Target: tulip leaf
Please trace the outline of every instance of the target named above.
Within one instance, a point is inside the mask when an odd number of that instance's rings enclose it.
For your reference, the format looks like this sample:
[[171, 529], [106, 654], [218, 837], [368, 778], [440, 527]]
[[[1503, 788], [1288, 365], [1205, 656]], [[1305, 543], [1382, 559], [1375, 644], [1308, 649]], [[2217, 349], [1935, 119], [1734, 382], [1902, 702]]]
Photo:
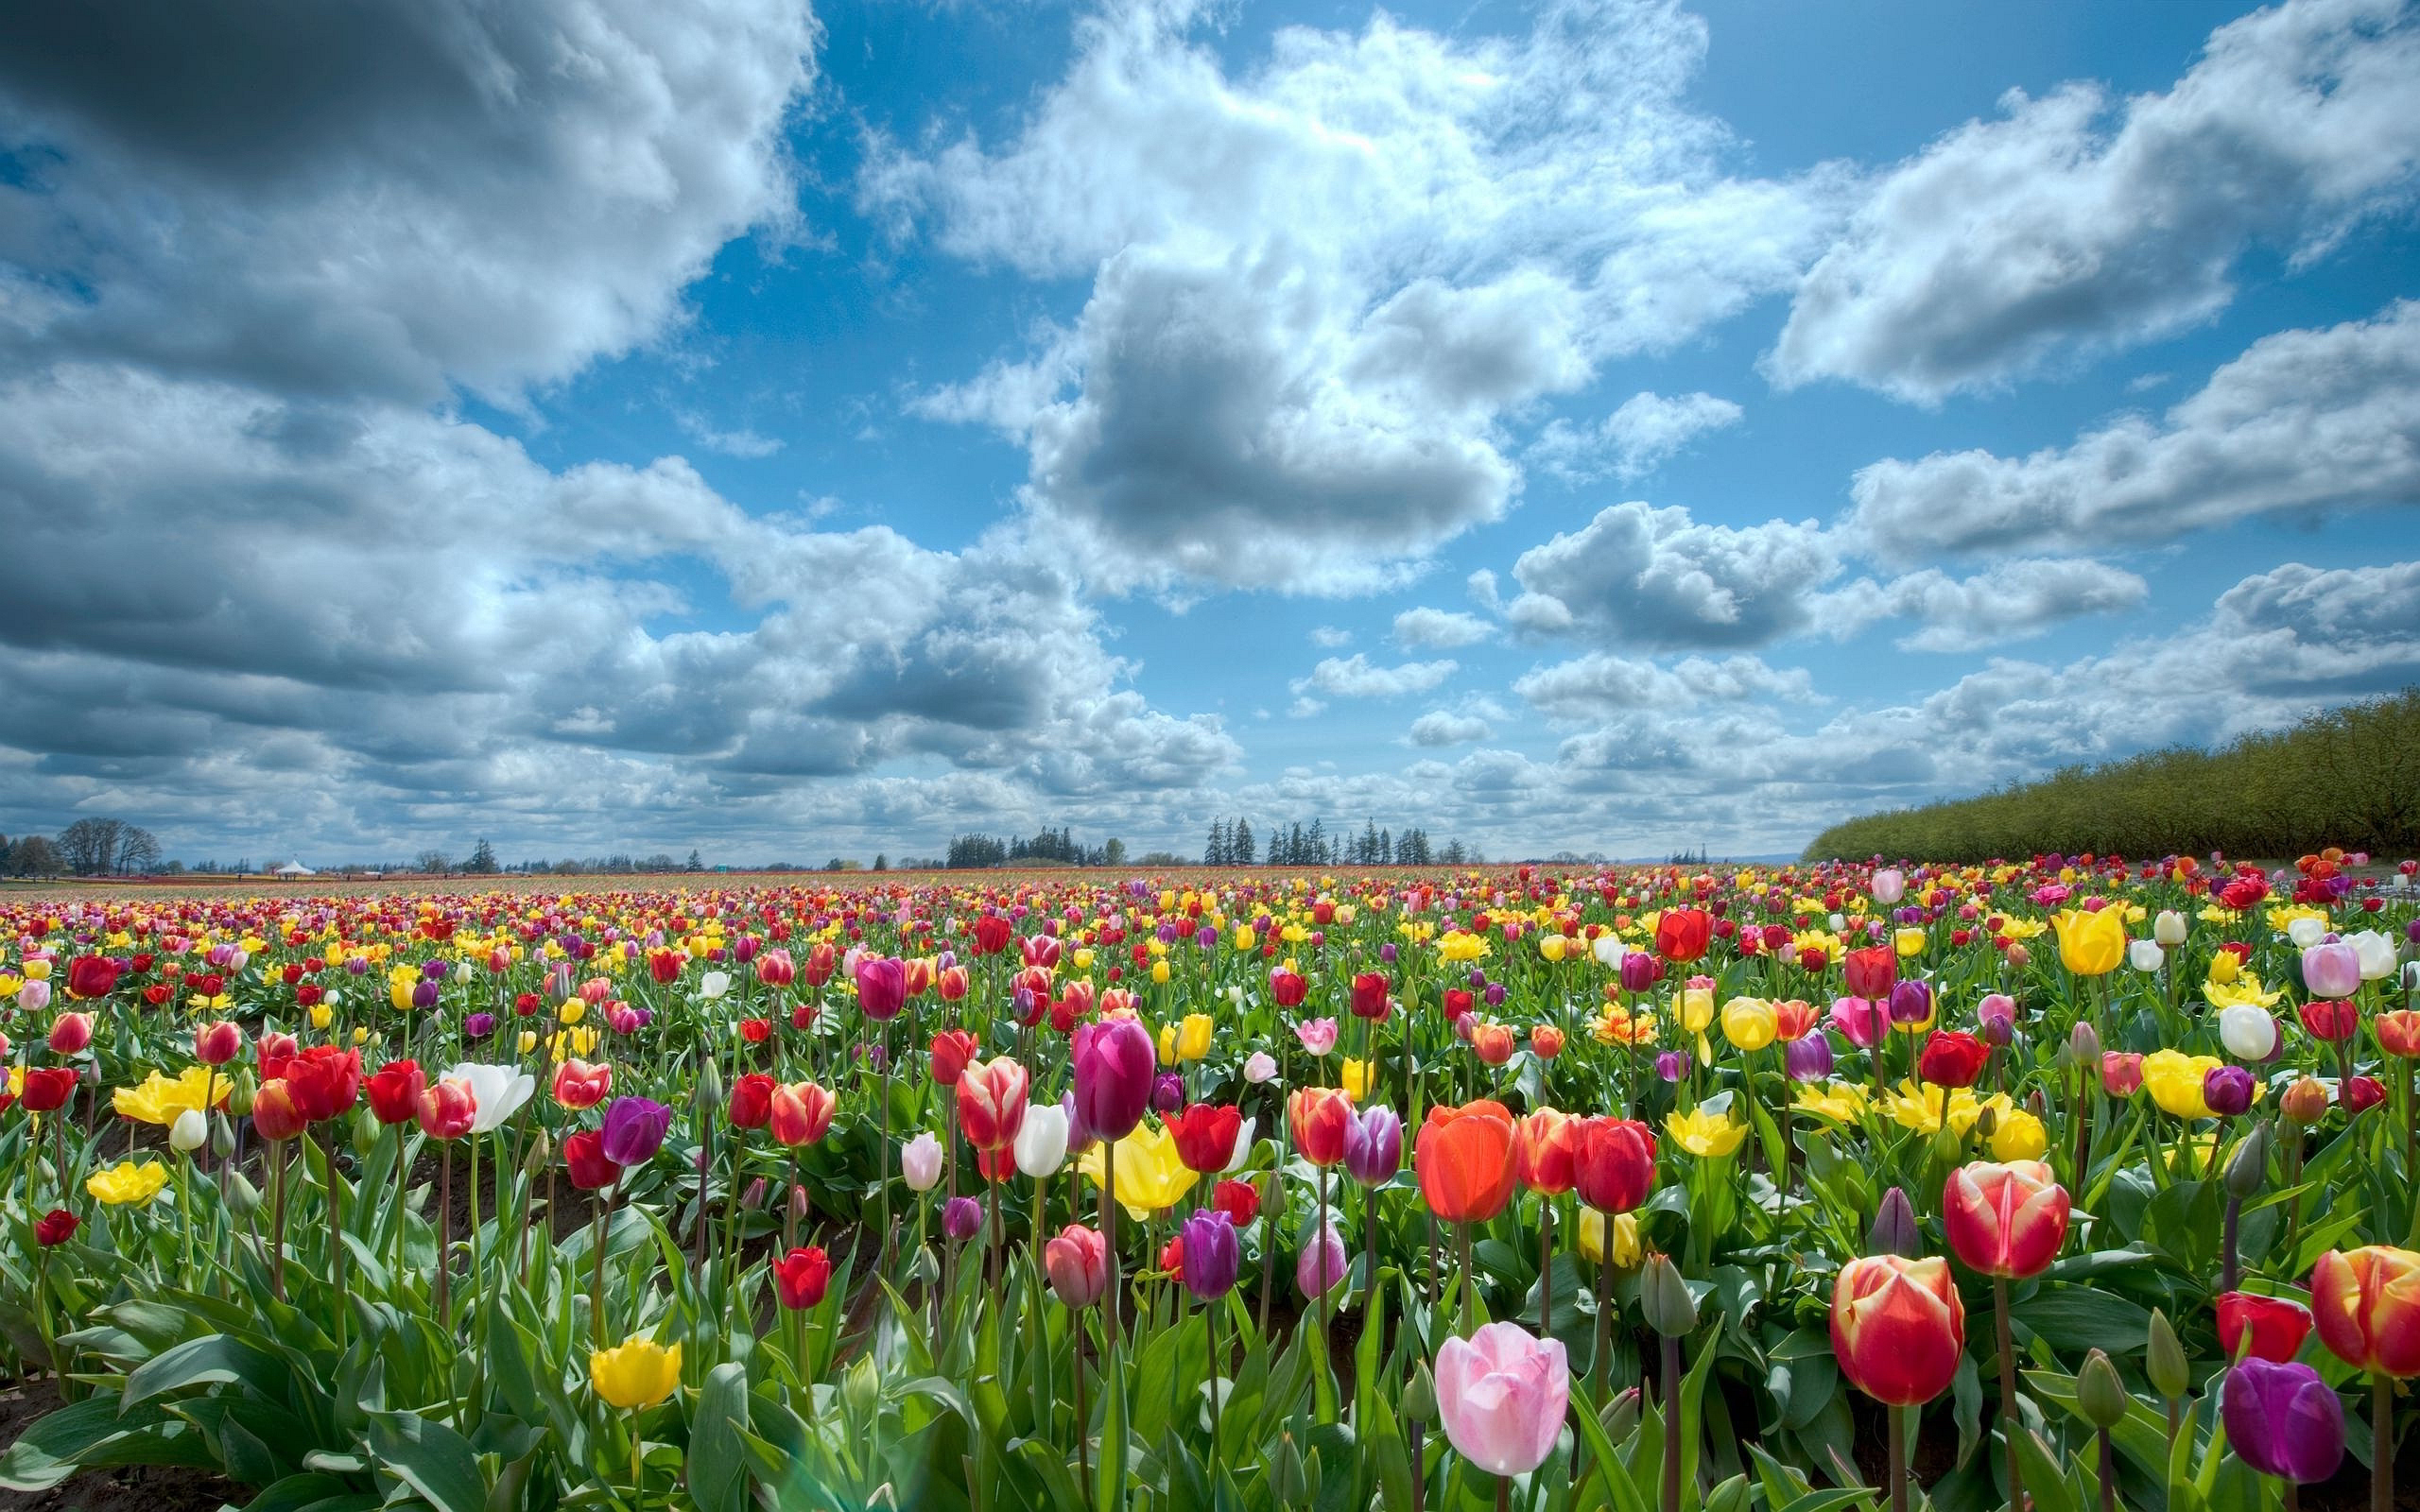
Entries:
[[2037, 1512], [2077, 1512], [2077, 1503], [2058, 1459], [2035, 1432], [2021, 1431], [2018, 1442], [2020, 1476]]
[[382, 1465], [441, 1512], [485, 1512], [488, 1488], [469, 1444], [452, 1428], [404, 1410], [372, 1415], [369, 1444]]
[[2114, 1355], [2140, 1350], [2148, 1345], [2149, 1311], [2112, 1293], [2089, 1287], [2053, 1284], [2041, 1287], [2033, 1296], [2011, 1306], [2011, 1320], [2039, 1336], [2054, 1349], [2075, 1352], [2100, 1347]]
[[1125, 1502], [1128, 1441], [1126, 1404], [1127, 1381], [1121, 1345], [1114, 1336], [1103, 1359], [1100, 1376], [1103, 1415], [1099, 1452], [1095, 1468], [1094, 1512], [1123, 1512]]
[[267, 1486], [243, 1508], [243, 1512], [325, 1512], [373, 1508], [381, 1504], [380, 1498], [372, 1493], [360, 1491], [334, 1474], [304, 1472], [281, 1478]]
[[748, 1421], [748, 1384], [745, 1367], [735, 1362], [717, 1366], [706, 1377], [690, 1428], [687, 1480], [690, 1493], [701, 1512], [742, 1512], [748, 1503], [746, 1469], [740, 1439]]
[[194, 1385], [240, 1382], [272, 1400], [282, 1400], [291, 1378], [286, 1365], [269, 1352], [224, 1334], [211, 1334], [177, 1345], [130, 1372], [120, 1399], [122, 1408], [131, 1408], [153, 1397]]

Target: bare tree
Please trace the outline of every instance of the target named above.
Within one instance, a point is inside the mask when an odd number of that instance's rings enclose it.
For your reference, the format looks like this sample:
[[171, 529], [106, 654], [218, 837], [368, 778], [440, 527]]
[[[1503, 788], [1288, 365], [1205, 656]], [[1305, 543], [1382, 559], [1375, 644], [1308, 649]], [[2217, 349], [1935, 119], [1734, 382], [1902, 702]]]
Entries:
[[121, 875], [141, 875], [158, 871], [162, 861], [162, 850], [155, 837], [146, 829], [130, 825], [120, 838], [115, 871]]
[[56, 844], [60, 858], [69, 871], [80, 875], [105, 875], [114, 872], [129, 826], [122, 820], [105, 817], [87, 817], [76, 821], [59, 834]]

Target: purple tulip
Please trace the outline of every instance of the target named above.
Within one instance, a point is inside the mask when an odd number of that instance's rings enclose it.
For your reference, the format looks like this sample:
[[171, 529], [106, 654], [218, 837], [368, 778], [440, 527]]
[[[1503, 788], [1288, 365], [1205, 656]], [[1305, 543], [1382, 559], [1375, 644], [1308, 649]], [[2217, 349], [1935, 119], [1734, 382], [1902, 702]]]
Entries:
[[1343, 1244], [1331, 1224], [1322, 1221], [1312, 1240], [1304, 1246], [1298, 1256], [1295, 1271], [1297, 1285], [1305, 1296], [1314, 1297], [1323, 1295], [1343, 1280], [1349, 1269], [1349, 1262]]
[[2230, 1447], [2254, 1470], [2306, 1485], [2325, 1481], [2335, 1474], [2345, 1450], [2342, 1403], [2311, 1366], [2298, 1363], [2279, 1364], [2254, 1356], [2237, 1363], [2226, 1375], [2221, 1413]]
[[473, 1040], [484, 1039], [494, 1031], [496, 1021], [493, 1014], [482, 1011], [471, 1014], [464, 1021], [464, 1032], [466, 1037]]
[[643, 1164], [657, 1153], [665, 1139], [672, 1114], [668, 1107], [641, 1096], [625, 1096], [615, 1099], [606, 1112], [601, 1130], [600, 1152], [610, 1160], [626, 1167]]
[[1174, 1070], [1158, 1074], [1154, 1081], [1151, 1095], [1151, 1108], [1164, 1116], [1178, 1111], [1185, 1104], [1185, 1091], [1182, 1075]]
[[1218, 931], [1213, 926], [1203, 925], [1197, 928], [1194, 936], [1198, 947], [1206, 950], [1215, 947], [1219, 938]]
[[1929, 983], [1917, 979], [1902, 979], [1893, 984], [1889, 1000], [1888, 1015], [1893, 1024], [1904, 1025], [1920, 1024], [1930, 1019], [1933, 1013], [1933, 995]]
[[424, 1009], [435, 1007], [439, 1002], [440, 987], [436, 981], [424, 979], [413, 985], [411, 998], [414, 1007]]
[[1655, 1063], [1657, 1074], [1664, 1082], [1676, 1083], [1688, 1074], [1692, 1064], [1690, 1053], [1685, 1050], [1674, 1050], [1659, 1054]]
[[1230, 1214], [1215, 1209], [1199, 1209], [1182, 1225], [1183, 1283], [1195, 1297], [1206, 1301], [1221, 1297], [1234, 1287], [1239, 1265], [1239, 1245]]
[[1785, 1066], [1789, 1078], [1801, 1082], [1816, 1082], [1827, 1079], [1835, 1068], [1835, 1054], [1828, 1036], [1819, 1031], [1786, 1044], [1784, 1052]]
[[1647, 952], [1632, 952], [1621, 956], [1620, 978], [1623, 990], [1634, 994], [1650, 991], [1661, 978], [1663, 973], [1659, 959]]
[[1081, 1125], [1096, 1139], [1113, 1141], [1124, 1139], [1134, 1128], [1152, 1101], [1156, 1053], [1148, 1031], [1131, 1018], [1078, 1025], [1072, 1043], [1074, 1095]]
[[945, 1199], [942, 1211], [942, 1228], [949, 1239], [962, 1243], [973, 1238], [981, 1231], [984, 1220], [981, 1205], [972, 1197], [961, 1196]]
[[2222, 1117], [2239, 1115], [2251, 1108], [2256, 1083], [2251, 1073], [2241, 1066], [2227, 1065], [2213, 1068], [2204, 1075], [2204, 1099], [2213, 1113]]
[[855, 971], [860, 1011], [869, 1019], [879, 1022], [892, 1019], [901, 1011], [906, 996], [905, 963], [897, 958], [869, 956], [858, 959]]
[[[1384, 964], [1392, 965], [1397, 962], [1399, 954], [1398, 948], [1392, 940], [1381, 945], [1379, 952], [1380, 959]], [[2420, 929], [2420, 921], [2415, 921], [2415, 927]], [[2420, 935], [2415, 935], [2414, 939], [2420, 939]]]
[[1374, 1187], [1392, 1179], [1400, 1169], [1403, 1141], [1401, 1121], [1392, 1108], [1380, 1104], [1356, 1111], [1345, 1123], [1344, 1162], [1350, 1175], [1362, 1185]]

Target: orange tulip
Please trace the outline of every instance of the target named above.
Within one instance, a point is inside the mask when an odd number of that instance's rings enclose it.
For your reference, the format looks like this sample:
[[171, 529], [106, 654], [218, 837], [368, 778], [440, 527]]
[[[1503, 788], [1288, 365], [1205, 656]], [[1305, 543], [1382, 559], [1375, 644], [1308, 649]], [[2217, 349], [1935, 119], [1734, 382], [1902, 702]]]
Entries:
[[2420, 1010], [2405, 1009], [2380, 1013], [2372, 1022], [2381, 1051], [2399, 1058], [2420, 1058]]
[[1930, 1401], [1951, 1383], [1964, 1350], [1964, 1312], [1945, 1258], [1915, 1259], [1887, 1254], [1852, 1259], [1838, 1274], [1830, 1314], [1830, 1332], [1839, 1366], [1851, 1383], [1877, 1401], [1896, 1407]]
[[1415, 1168], [1426, 1203], [1438, 1219], [1460, 1223], [1483, 1222], [1497, 1214], [1509, 1202], [1514, 1187], [1514, 1121], [1507, 1108], [1493, 1100], [1479, 1100], [1459, 1107], [1431, 1107], [1415, 1143]]
[[2040, 1160], [2020, 1160], [2003, 1164], [1977, 1160], [1951, 1173], [1944, 1195], [1945, 1224], [1952, 1251], [1970, 1268], [1986, 1275], [2013, 1279], [2035, 1276], [2048, 1267], [2063, 1245], [2068, 1228], [2071, 1204], [2069, 1194], [2055, 1179], [2049, 1166]]
[[2420, 1252], [2377, 1245], [2322, 1254], [2311, 1274], [2312, 1312], [2321, 1342], [2346, 1363], [2377, 1375], [2400, 1379], [2420, 1375]]
[[1341, 1090], [1330, 1088], [1302, 1088], [1290, 1094], [1288, 1105], [1288, 1124], [1295, 1147], [1305, 1160], [1319, 1167], [1334, 1166], [1343, 1160], [1347, 1122], [1352, 1118], [1352, 1101]]
[[778, 1143], [791, 1148], [817, 1143], [830, 1126], [835, 1109], [835, 1099], [830, 1091], [810, 1080], [777, 1087], [771, 1095], [768, 1128]]

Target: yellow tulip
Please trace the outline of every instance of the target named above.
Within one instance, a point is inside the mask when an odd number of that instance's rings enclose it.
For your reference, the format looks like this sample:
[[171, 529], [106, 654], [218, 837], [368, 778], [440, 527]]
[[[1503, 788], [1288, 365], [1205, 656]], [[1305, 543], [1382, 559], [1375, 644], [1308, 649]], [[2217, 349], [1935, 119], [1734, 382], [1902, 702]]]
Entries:
[[24, 978], [14, 973], [7, 971], [0, 971], [0, 999], [12, 999], [23, 986]]
[[1540, 953], [1543, 958], [1549, 962], [1560, 962], [1564, 958], [1570, 943], [1561, 934], [1548, 934], [1542, 936], [1539, 943]]
[[667, 1399], [680, 1384], [682, 1346], [678, 1343], [666, 1348], [648, 1338], [633, 1338], [613, 1349], [594, 1351], [591, 1357], [591, 1383], [598, 1397], [613, 1407], [631, 1410], [648, 1408]]
[[1073, 954], [1074, 968], [1080, 971], [1089, 971], [1094, 964], [1095, 953], [1091, 948], [1079, 948]]
[[53, 969], [51, 960], [43, 957], [36, 957], [26, 960], [23, 964], [23, 975], [26, 978], [36, 980], [46, 980], [51, 977]]
[[1869, 1102], [1869, 1095], [1864, 1086], [1857, 1083], [1830, 1082], [1820, 1088], [1803, 1084], [1798, 1091], [1795, 1106], [1797, 1110], [1838, 1123], [1853, 1123], [1860, 1117]]
[[1683, 1149], [1702, 1158], [1721, 1158], [1733, 1154], [1744, 1141], [1747, 1131], [1744, 1125], [1735, 1124], [1724, 1114], [1711, 1112], [1702, 1106], [1685, 1113], [1676, 1111], [1668, 1116], [1666, 1127], [1672, 1138]]
[[1893, 934], [1893, 945], [1896, 954], [1904, 959], [1921, 954], [1928, 939], [1924, 930], [1913, 927], [1903, 927]]
[[1770, 1046], [1778, 1037], [1777, 1014], [1770, 1002], [1751, 997], [1733, 998], [1722, 1006], [1720, 1018], [1724, 1037], [1736, 1047], [1744, 1052], [1753, 1053]]
[[1962, 1134], [1972, 1126], [1983, 1108], [1970, 1089], [1945, 1090], [1910, 1079], [1900, 1082], [1884, 1099], [1883, 1109], [1900, 1126], [1925, 1134], [1938, 1133], [1944, 1125], [1945, 1106], [1946, 1121], [1951, 1129]]
[[326, 1030], [333, 1021], [333, 1010], [323, 1002], [312, 1005], [308, 1012], [312, 1027], [318, 1030]]
[[538, 1042], [538, 1037], [535, 1031], [525, 1029], [519, 1032], [516, 1038], [516, 1050], [518, 1054], [527, 1056], [535, 1048]]
[[91, 1195], [106, 1205], [116, 1206], [147, 1203], [165, 1186], [168, 1178], [166, 1168], [157, 1159], [137, 1163], [130, 1160], [94, 1173], [87, 1180], [86, 1189]]
[[1371, 1062], [1347, 1057], [1342, 1063], [1340, 1084], [1350, 1099], [1357, 1105], [1366, 1101], [1374, 1079], [1374, 1074]]
[[[2257, 973], [2232, 970], [2227, 972], [2229, 980], [2221, 983], [2215, 969], [2204, 985], [2204, 996], [2210, 1006], [2221, 1009], [2236, 1005], [2274, 1006], [2284, 997], [2281, 991], [2266, 989]], [[2230, 953], [2221, 952], [2214, 961], [2225, 961], [2233, 968], [2236, 959]]]
[[558, 1019], [565, 1025], [577, 1025], [582, 1022], [587, 1012], [587, 1004], [585, 1000], [575, 996], [564, 1001], [558, 1010]]
[[[1624, 1270], [1635, 1268], [1644, 1257], [1635, 1213], [1625, 1212], [1612, 1216], [1612, 1228], [1615, 1266]], [[1605, 1252], [1606, 1215], [1583, 1205], [1579, 1213], [1579, 1246], [1583, 1259], [1601, 1264]]]
[[172, 1079], [155, 1071], [134, 1087], [116, 1089], [112, 1095], [112, 1109], [121, 1116], [164, 1127], [173, 1124], [181, 1112], [202, 1109], [205, 1098], [215, 1092], [214, 1106], [223, 1106], [233, 1086], [227, 1074], [213, 1075], [212, 1068], [195, 1065]]
[[1167, 961], [1164, 959], [1154, 960], [1150, 970], [1150, 979], [1156, 985], [1166, 985], [1171, 980], [1171, 970]]
[[1251, 925], [1237, 925], [1234, 933], [1235, 948], [1239, 952], [1251, 952], [1257, 948], [1258, 940], [1256, 932]]
[[1161, 1026], [1155, 1040], [1156, 1064], [1161, 1067], [1168, 1067], [1176, 1064], [1178, 1025], [1171, 1023]]
[[[1183, 1163], [1174, 1138], [1162, 1127], [1146, 1123], [1116, 1143], [1115, 1177], [1109, 1194], [1138, 1221], [1173, 1206], [1197, 1181], [1197, 1175]], [[1098, 1186], [1107, 1185], [1103, 1146], [1096, 1143], [1079, 1160], [1078, 1169]]]
[[1702, 1063], [1711, 1061], [1712, 1054], [1705, 1032], [1714, 1021], [1715, 1007], [1714, 992], [1711, 988], [1686, 987], [1678, 993], [1678, 1006], [1683, 1030], [1696, 1037], [1698, 1060]]
[[1626, 1010], [1619, 1005], [1609, 1005], [1592, 1024], [1591, 1035], [1598, 1042], [1605, 1044], [1649, 1044], [1655, 1041], [1656, 1033], [1654, 1014], [1645, 1009]]
[[2114, 908], [2092, 912], [2069, 908], [2056, 915], [2052, 922], [2057, 934], [2062, 963], [2076, 976], [2100, 976], [2115, 971], [2125, 959], [2127, 937], [2123, 914]]
[[1215, 1025], [1210, 1015], [1200, 1013], [1187, 1014], [1180, 1022], [1176, 1039], [1176, 1057], [1183, 1061], [1197, 1061], [1206, 1057], [1212, 1047]]
[[2234, 984], [2242, 973], [2242, 963], [2232, 952], [2220, 951], [2210, 960], [2206, 980], [2209, 985], [2222, 987]]
[[2177, 1118], [2189, 1120], [2212, 1117], [2204, 1091], [2206, 1073], [2221, 1064], [2215, 1057], [2190, 1057], [2169, 1048], [2145, 1055], [2141, 1065], [2142, 1084], [2158, 1107]]
[[1993, 1159], [2002, 1163], [2041, 1159], [2048, 1146], [2047, 1131], [2041, 1118], [2021, 1108], [1996, 1114], [1996, 1125], [1988, 1143]]

